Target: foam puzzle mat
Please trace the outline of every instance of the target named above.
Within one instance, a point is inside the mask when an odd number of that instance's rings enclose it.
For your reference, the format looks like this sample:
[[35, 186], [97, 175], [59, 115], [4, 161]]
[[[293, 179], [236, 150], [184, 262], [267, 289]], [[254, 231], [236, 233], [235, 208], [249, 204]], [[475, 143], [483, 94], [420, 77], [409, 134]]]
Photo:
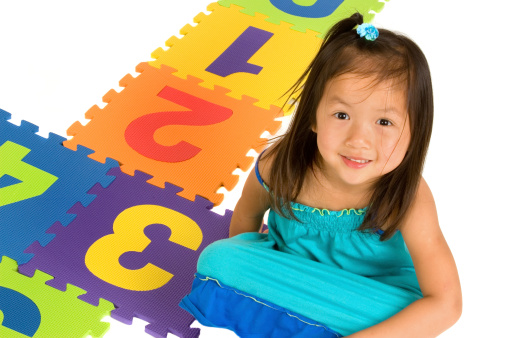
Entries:
[[232, 172], [237, 168], [247, 172], [255, 158], [245, 155], [253, 148], [258, 154], [267, 146], [267, 139], [261, 136], [266, 130], [273, 136], [282, 124], [276, 119], [292, 112], [282, 104], [292, 98], [284, 94], [304, 70], [319, 48], [324, 33], [333, 23], [358, 9], [368, 23], [385, 5], [377, 0], [296, 1], [288, 0], [222, 0], [207, 7], [211, 14], [200, 13], [193, 19], [197, 26], [187, 25], [181, 29], [182, 38], [171, 37], [165, 42], [168, 49], [158, 48], [151, 53], [152, 60], [143, 61], [135, 68], [136, 74], [128, 74], [120, 81], [121, 91], [112, 90], [104, 95], [105, 108], [93, 106], [85, 113], [86, 123], [75, 122], [67, 130], [70, 139], [51, 133], [47, 138], [37, 135], [38, 126], [24, 120], [19, 126], [9, 122], [11, 114], [0, 109], [0, 285], [0, 337], [104, 337], [110, 324], [100, 321], [107, 315], [129, 325], [135, 317], [147, 321], [146, 332], [155, 337], [199, 337], [199, 329], [189, 327], [195, 318], [178, 306], [180, 299], [190, 291], [199, 255], [209, 244], [227, 237], [232, 213], [229, 209], [221, 216], [211, 209], [223, 202], [224, 196], [217, 192], [222, 186], [231, 191], [239, 180]]

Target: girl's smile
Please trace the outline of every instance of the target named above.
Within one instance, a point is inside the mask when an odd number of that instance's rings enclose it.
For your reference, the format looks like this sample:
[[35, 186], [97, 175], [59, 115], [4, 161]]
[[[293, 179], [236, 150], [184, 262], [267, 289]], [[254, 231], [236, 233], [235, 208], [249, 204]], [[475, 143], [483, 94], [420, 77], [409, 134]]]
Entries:
[[361, 160], [356, 158], [352, 158], [341, 155], [344, 160], [344, 161], [349, 167], [357, 169], [362, 168], [368, 165], [371, 161], [372, 160]]
[[379, 177], [392, 171], [402, 162], [408, 148], [410, 140], [409, 122], [404, 88], [400, 86], [395, 86], [390, 82], [376, 83], [373, 77], [364, 78], [354, 74], [345, 74], [332, 79], [327, 83], [316, 113], [316, 125], [311, 128], [317, 135], [318, 156], [322, 166], [323, 175], [337, 189], [352, 190], [357, 192], [366, 191]]

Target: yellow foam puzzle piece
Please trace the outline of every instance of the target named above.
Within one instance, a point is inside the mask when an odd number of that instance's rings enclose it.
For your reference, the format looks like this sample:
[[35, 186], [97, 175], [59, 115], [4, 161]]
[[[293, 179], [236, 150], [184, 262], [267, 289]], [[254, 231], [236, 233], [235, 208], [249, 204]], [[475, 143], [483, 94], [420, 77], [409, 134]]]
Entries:
[[[170, 47], [167, 51], [159, 48], [152, 53], [152, 57], [157, 59], [148, 63], [158, 69], [164, 64], [179, 70], [174, 75], [184, 78], [189, 74], [205, 81], [199, 84], [211, 90], [215, 84], [232, 90], [227, 95], [239, 99], [243, 94], [260, 100], [254, 104], [267, 110], [272, 105], [281, 106], [288, 97], [279, 98], [301, 75], [316, 53], [323, 39], [317, 38], [318, 32], [308, 31], [304, 33], [289, 29], [291, 25], [283, 22], [279, 25], [264, 21], [266, 16], [259, 14], [251, 16], [240, 13], [241, 7], [232, 4], [229, 8], [213, 3], [207, 7], [212, 13], [208, 15], [201, 13], [194, 18], [194, 22], [199, 23], [194, 27], [188, 24], [179, 32], [185, 36], [180, 39], [174, 36], [167, 40], [166, 45]], [[263, 69], [257, 74], [242, 72], [234, 73], [224, 77], [205, 70], [249, 27], [254, 27], [272, 33], [272, 37], [263, 44], [247, 62], [259, 66]]]

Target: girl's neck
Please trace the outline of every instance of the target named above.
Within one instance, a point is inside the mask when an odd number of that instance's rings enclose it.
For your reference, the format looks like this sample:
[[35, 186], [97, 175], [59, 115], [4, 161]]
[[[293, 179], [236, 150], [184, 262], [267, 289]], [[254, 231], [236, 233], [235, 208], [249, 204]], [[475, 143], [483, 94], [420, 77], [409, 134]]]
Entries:
[[372, 193], [371, 186], [363, 186], [349, 185], [344, 182], [328, 176], [317, 167], [314, 167], [315, 175], [310, 168], [306, 175], [304, 184], [300, 196], [301, 203], [315, 207], [333, 210], [352, 209], [362, 209], [368, 205]]

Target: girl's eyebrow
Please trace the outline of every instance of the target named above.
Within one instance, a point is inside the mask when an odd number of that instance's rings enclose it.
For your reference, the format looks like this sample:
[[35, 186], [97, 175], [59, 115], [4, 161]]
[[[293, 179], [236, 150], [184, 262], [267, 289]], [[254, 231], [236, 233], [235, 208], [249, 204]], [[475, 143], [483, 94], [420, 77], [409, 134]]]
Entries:
[[404, 117], [403, 116], [399, 110], [394, 107], [388, 107], [380, 109], [376, 110], [379, 112], [384, 112], [389, 113], [387, 112], [392, 112], [396, 115], [400, 117]]
[[329, 100], [331, 102], [337, 102], [347, 106], [350, 107], [350, 104], [349, 104], [342, 99], [336, 95], [332, 96]]
[[[387, 112], [392, 112], [398, 116], [401, 117], [405, 116], [396, 108], [391, 106], [391, 107], [382, 108], [377, 110], [377, 111], [382, 112], [389, 113]], [[337, 102], [344, 105], [348, 107], [352, 107], [351, 106], [350, 104], [346, 102], [338, 96], [336, 95], [334, 95], [328, 100], [332, 103]]]

